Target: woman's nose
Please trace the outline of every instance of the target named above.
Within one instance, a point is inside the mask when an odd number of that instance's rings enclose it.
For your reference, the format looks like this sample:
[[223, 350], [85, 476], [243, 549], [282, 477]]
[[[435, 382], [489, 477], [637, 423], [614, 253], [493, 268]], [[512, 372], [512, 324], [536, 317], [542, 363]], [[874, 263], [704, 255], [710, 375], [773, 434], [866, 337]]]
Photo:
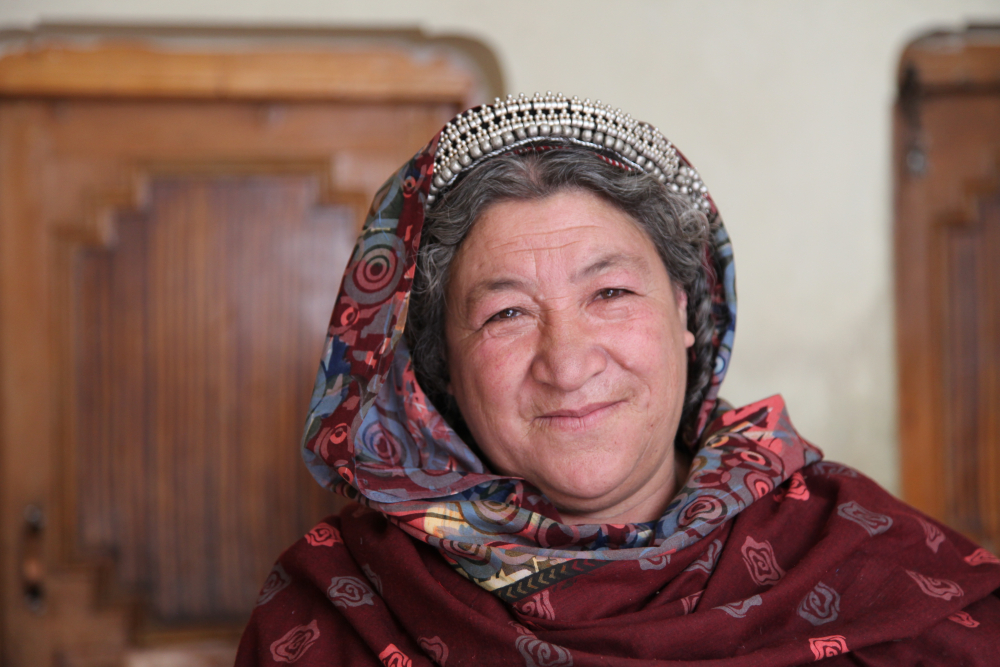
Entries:
[[537, 347], [531, 368], [532, 378], [539, 382], [567, 392], [574, 391], [584, 386], [588, 380], [604, 371], [608, 362], [606, 352], [597, 339], [596, 333], [579, 314], [561, 314], [546, 318], [540, 328]]

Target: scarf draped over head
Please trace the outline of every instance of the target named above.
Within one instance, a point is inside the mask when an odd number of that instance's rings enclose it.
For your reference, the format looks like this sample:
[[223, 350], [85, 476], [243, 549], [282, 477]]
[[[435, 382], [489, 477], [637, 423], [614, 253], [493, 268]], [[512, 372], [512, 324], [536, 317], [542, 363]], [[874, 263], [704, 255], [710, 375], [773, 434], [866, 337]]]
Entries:
[[[583, 116], [547, 97], [474, 109], [453, 121], [385, 184], [376, 197], [340, 287], [309, 411], [302, 449], [309, 470], [322, 485], [358, 502], [320, 524], [283, 554], [267, 579], [241, 644], [237, 665], [504, 665], [546, 666], [693, 664], [704, 659], [723, 666], [796, 665], [832, 657], [830, 664], [994, 664], [1000, 643], [1000, 558], [898, 501], [853, 469], [829, 462], [794, 430], [778, 395], [735, 410], [717, 398], [733, 344], [736, 304], [732, 249], [717, 208], [688, 161], [648, 127], [582, 102]], [[714, 372], [696, 420], [690, 472], [663, 515], [655, 522], [618, 525], [566, 525], [544, 494], [522, 479], [492, 473], [430, 403], [415, 378], [404, 336], [407, 307], [426, 208], [471, 160], [531, 144], [536, 141], [584, 144], [625, 169], [652, 170], [666, 186], [687, 194], [708, 218], [714, 235], [703, 265], [713, 296]], [[484, 118], [501, 124], [493, 134], [474, 134]]]
[[[702, 435], [688, 482], [658, 521], [647, 524], [609, 525], [569, 525], [559, 522], [559, 513], [538, 490], [523, 480], [492, 473], [447, 423], [417, 384], [403, 334], [408, 302], [427, 203], [445, 182], [439, 171], [458, 177], [436, 157], [438, 149], [454, 153], [454, 139], [445, 149], [448, 128], [404, 166], [379, 190], [344, 276], [311, 403], [303, 445], [305, 461], [318, 482], [383, 514], [411, 536], [438, 548], [460, 573], [494, 592], [568, 560], [607, 561], [655, 558], [689, 546], [790, 477], [798, 468], [820, 459], [820, 452], [796, 435], [777, 397], [708, 423], [718, 411], [718, 391], [727, 369], [735, 330], [736, 300], [731, 244], [718, 211], [690, 163], [648, 126], [640, 124], [631, 141], [647, 146], [664, 168], [674, 170], [661, 178], [682, 192], [708, 216], [713, 235], [703, 266], [712, 287], [714, 323], [714, 372], [697, 419], [696, 431]], [[624, 169], [636, 169], [636, 162], [600, 143], [589, 143], [566, 135], [562, 140], [590, 146]], [[537, 141], [556, 146], [561, 141], [550, 130]], [[511, 141], [522, 151], [531, 140], [516, 140]], [[724, 461], [726, 475], [715, 472]]]

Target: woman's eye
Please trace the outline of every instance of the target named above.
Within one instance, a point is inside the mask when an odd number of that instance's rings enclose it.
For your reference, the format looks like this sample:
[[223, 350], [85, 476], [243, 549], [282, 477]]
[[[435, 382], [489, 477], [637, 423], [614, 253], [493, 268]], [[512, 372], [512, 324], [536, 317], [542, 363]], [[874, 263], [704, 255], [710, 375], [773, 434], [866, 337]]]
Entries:
[[604, 300], [617, 298], [626, 294], [627, 290], [620, 288], [608, 288], [600, 290], [597, 294], [597, 299], [604, 299]]
[[521, 313], [517, 310], [513, 308], [509, 308], [498, 312], [491, 317], [488, 321], [490, 322], [513, 319], [513, 318], [518, 317]]

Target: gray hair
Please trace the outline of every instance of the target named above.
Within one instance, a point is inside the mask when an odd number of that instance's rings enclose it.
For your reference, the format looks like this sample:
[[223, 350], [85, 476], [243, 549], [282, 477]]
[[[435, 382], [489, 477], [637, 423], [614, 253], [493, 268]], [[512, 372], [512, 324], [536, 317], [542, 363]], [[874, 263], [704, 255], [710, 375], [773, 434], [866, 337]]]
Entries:
[[589, 148], [570, 146], [505, 154], [491, 159], [474, 168], [430, 210], [423, 228], [405, 330], [417, 380], [430, 400], [467, 441], [474, 446], [453, 397], [448, 392], [449, 375], [445, 335], [446, 295], [450, 266], [458, 249], [479, 217], [491, 205], [502, 201], [543, 199], [565, 189], [580, 189], [592, 192], [630, 216], [652, 241], [673, 283], [686, 292], [688, 329], [694, 334], [695, 342], [689, 351], [686, 394], [676, 442], [693, 444], [696, 417], [712, 375], [715, 352], [713, 344], [714, 324], [709, 280], [703, 267], [711, 232], [707, 218], [688, 198], [670, 191], [649, 173], [623, 170]]

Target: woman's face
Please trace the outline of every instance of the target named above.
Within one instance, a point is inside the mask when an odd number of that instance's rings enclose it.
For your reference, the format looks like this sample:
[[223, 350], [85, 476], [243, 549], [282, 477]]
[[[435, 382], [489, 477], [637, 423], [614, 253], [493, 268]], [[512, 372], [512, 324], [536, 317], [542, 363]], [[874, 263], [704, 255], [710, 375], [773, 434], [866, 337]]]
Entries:
[[673, 443], [683, 405], [686, 380], [686, 350], [695, 340], [686, 327], [686, 295], [673, 285], [651, 241], [629, 216], [590, 192], [566, 189], [543, 200], [500, 202], [488, 208], [477, 221], [453, 261], [447, 293], [446, 337], [451, 380], [449, 387], [474, 438], [497, 471], [529, 480], [556, 504], [567, 523], [620, 523], [656, 520], [675, 492]]

